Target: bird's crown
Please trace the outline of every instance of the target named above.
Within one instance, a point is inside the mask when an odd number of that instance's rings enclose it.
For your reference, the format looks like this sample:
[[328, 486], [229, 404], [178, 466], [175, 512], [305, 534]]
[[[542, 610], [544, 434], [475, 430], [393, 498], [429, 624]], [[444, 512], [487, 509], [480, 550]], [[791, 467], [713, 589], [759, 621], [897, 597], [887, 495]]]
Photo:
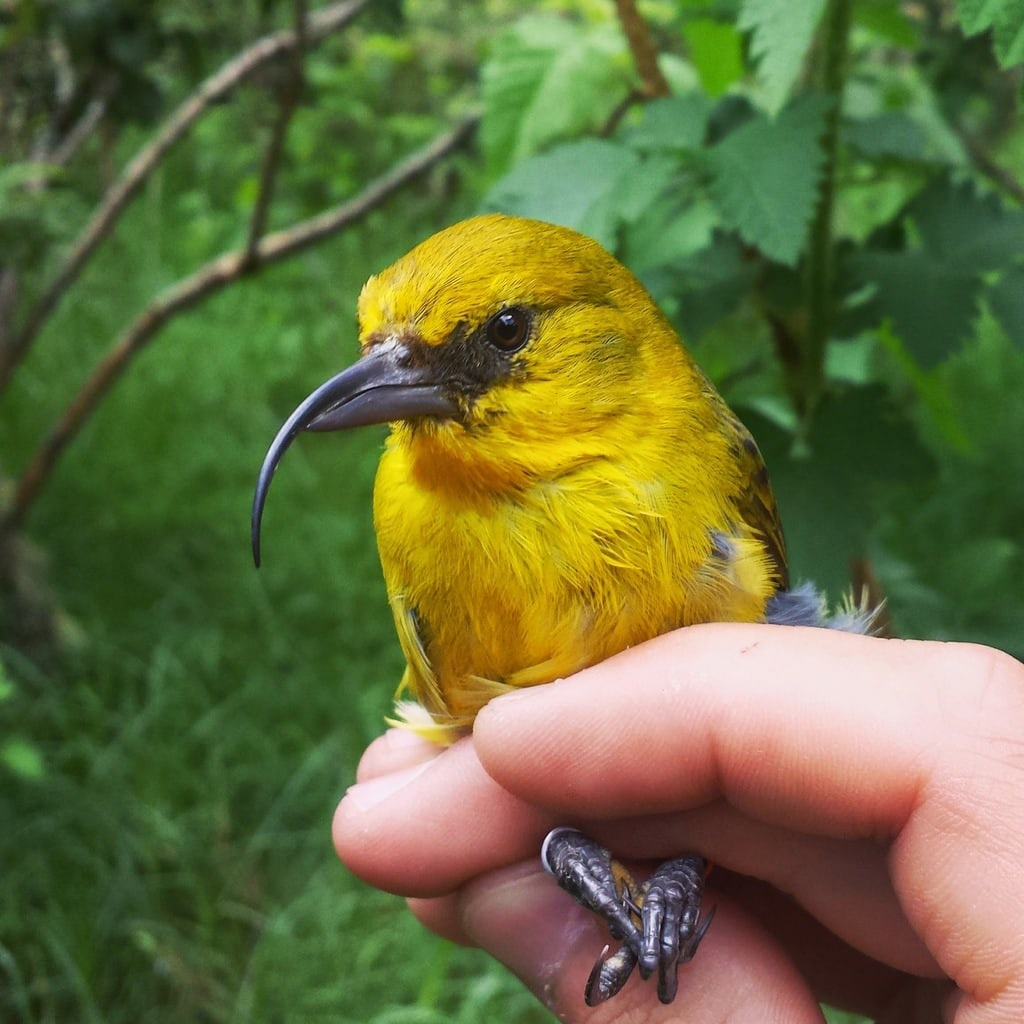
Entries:
[[414, 332], [421, 341], [434, 346], [444, 343], [458, 324], [477, 326], [503, 308], [516, 305], [542, 311], [570, 304], [621, 306], [644, 292], [638, 280], [597, 242], [571, 229], [530, 219], [491, 213], [465, 220], [430, 237], [386, 269], [368, 280], [359, 298], [360, 337], [365, 345], [391, 333]]

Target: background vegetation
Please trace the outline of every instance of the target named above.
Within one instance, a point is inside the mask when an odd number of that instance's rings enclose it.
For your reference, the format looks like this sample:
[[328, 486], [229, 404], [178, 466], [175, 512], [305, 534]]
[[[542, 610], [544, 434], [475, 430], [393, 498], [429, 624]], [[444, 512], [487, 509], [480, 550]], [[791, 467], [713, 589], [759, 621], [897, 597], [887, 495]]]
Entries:
[[[371, 539], [370, 494], [379, 441], [366, 433], [293, 448], [265, 519], [264, 570], [252, 570], [246, 534], [253, 476], [272, 433], [300, 396], [354, 356], [354, 300], [362, 280], [440, 226], [485, 207], [569, 222], [612, 246], [639, 273], [763, 445], [780, 496], [795, 570], [841, 592], [853, 578], [884, 594], [897, 633], [984, 641], [1024, 655], [1024, 353], [1024, 137], [1018, 117], [1024, 20], [1015, 1], [897, 4], [883, 0], [652, 0], [639, 6], [607, 0], [449, 5], [430, 0], [325, 5], [249, 0], [215, 9], [197, 2], [7, 0], [0, 3], [0, 466], [4, 482], [0, 702], [0, 1019], [24, 1021], [538, 1021], [551, 1019], [497, 966], [425, 936], [396, 899], [366, 890], [336, 865], [327, 836], [331, 812], [365, 744], [378, 733], [400, 666]], [[210, 83], [258, 40], [288, 32], [293, 42], [215, 95]], [[301, 244], [301, 225], [356, 196], [359, 201], [316, 246]], [[191, 97], [202, 108], [129, 189], [125, 187]], [[372, 190], [411, 153], [425, 156], [387, 200]], [[67, 263], [119, 196], [124, 199], [71, 275]], [[317, 16], [344, 14], [323, 34]], [[459, 128], [482, 116], [473, 141]]]

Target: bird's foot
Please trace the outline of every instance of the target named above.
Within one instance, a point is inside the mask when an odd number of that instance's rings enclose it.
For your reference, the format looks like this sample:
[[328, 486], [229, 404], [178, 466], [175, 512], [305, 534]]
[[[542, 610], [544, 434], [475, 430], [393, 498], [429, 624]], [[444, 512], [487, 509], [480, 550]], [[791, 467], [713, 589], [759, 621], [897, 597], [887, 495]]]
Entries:
[[549, 832], [540, 851], [543, 865], [580, 904], [600, 916], [607, 924], [612, 937], [623, 943], [611, 956], [607, 945], [590, 973], [585, 992], [586, 1003], [592, 1007], [616, 995], [636, 967], [645, 979], [656, 973], [658, 997], [664, 1003], [671, 1003], [677, 991], [677, 966], [692, 959], [711, 921], [713, 911], [700, 920], [706, 861], [694, 855], [675, 858], [660, 865], [647, 881], [640, 885], [601, 845], [575, 829], [560, 827]]

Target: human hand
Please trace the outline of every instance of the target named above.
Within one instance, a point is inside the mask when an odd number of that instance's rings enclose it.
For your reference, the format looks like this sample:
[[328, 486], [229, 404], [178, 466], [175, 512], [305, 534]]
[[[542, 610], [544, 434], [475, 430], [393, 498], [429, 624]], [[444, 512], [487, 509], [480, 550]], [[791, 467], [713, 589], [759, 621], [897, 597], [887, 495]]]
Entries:
[[[865, 638], [823, 629], [719, 624], [686, 628], [634, 648], [570, 679], [500, 697], [479, 713], [472, 737], [441, 752], [410, 735], [391, 732], [370, 746], [334, 821], [335, 844], [344, 863], [370, 883], [408, 897], [414, 914], [440, 935], [481, 946], [510, 966], [564, 1021], [821, 1022], [818, 999], [889, 1022], [948, 1021], [957, 1024], [1021, 1024], [1024, 1012], [1024, 667], [1002, 653], [978, 646]], [[576, 825], [624, 858], [654, 861], [696, 850], [716, 864], [704, 900], [718, 912], [695, 960], [681, 969], [679, 996], [671, 1007], [657, 1004], [652, 987], [632, 980], [616, 998], [591, 1011], [582, 1000], [586, 976], [608, 938], [601, 923], [580, 908], [542, 871], [537, 854], [542, 837], [555, 823]]]

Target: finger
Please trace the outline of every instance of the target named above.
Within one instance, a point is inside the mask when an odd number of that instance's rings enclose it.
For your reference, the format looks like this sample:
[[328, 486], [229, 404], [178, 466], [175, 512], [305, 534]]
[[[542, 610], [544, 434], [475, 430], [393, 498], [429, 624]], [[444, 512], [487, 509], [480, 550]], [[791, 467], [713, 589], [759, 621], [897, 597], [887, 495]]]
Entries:
[[[685, 814], [627, 819], [609, 824], [580, 822], [601, 842], [621, 855], [655, 861], [683, 850], [699, 849], [714, 862], [751, 876], [766, 879], [784, 892], [796, 893], [800, 903], [847, 942], [900, 969], [928, 976], [938, 972], [934, 959], [907, 922], [890, 881], [885, 850], [872, 842], [841, 841], [796, 833], [750, 820], [721, 801]], [[396, 800], [364, 809], [347, 800], [337, 819], [336, 837], [341, 855], [354, 871], [380, 887], [395, 892], [450, 893], [480, 873], [492, 871], [523, 856], [537, 855], [540, 836], [553, 822], [546, 819], [525, 843], [536, 813], [523, 805], [479, 798], [475, 823], [495, 841], [473, 846], [458, 812], [463, 804], [457, 770], [450, 782], [445, 771], [459, 758], [440, 759], [430, 772], [410, 772], [381, 787], [398, 786]], [[433, 806], [450, 815], [450, 829], [423, 829], [422, 808]], [[455, 941], [466, 941], [451, 931], [451, 925], [435, 924], [417, 911], [427, 925]], [[501, 835], [512, 840], [510, 847], [501, 845]], [[483, 793], [489, 790], [489, 780], [482, 778]], [[445, 811], [449, 797], [456, 806]]]
[[[335, 836], [340, 856], [354, 872], [377, 886], [401, 894], [437, 895], [455, 890], [476, 875], [538, 853], [541, 835], [556, 821], [507, 797], [495, 798], [493, 781], [482, 770], [466, 743], [452, 751], [353, 787], [336, 814]], [[736, 871], [767, 879], [785, 891], [799, 893], [803, 905], [860, 949], [875, 945], [875, 952], [901, 969], [934, 973], [935, 964], [907, 924], [889, 881], [884, 850], [871, 843], [854, 843], [795, 833], [746, 818], [721, 801], [685, 814], [628, 819], [605, 827], [573, 818], [620, 855], [653, 860], [698, 848], [713, 860]], [[378, 761], [390, 762], [390, 753], [385, 749]]]
[[499, 781], [528, 800], [566, 812], [611, 817], [692, 807], [718, 797], [762, 820], [839, 837], [891, 836], [902, 827], [948, 734], [941, 712], [941, 696], [923, 694], [915, 678], [925, 670], [937, 681], [949, 670], [932, 652], [922, 668], [920, 645], [813, 629], [717, 624], [687, 628], [658, 638], [555, 684], [513, 692], [489, 703], [479, 714], [474, 730], [479, 756]]
[[1020, 852], [1024, 845], [1020, 736], [1024, 734], [1024, 671], [1012, 658], [984, 648], [884, 640], [795, 627], [716, 625], [680, 630], [618, 656], [563, 682], [501, 697], [480, 712], [473, 736], [483, 764], [505, 788], [540, 806], [601, 817], [696, 806], [721, 797], [754, 820], [831, 837], [891, 840], [890, 869], [903, 909], [944, 971], [970, 991], [983, 993], [978, 1005], [987, 1012], [998, 993], [1024, 1001], [1024, 890], [1020, 883]]
[[658, 861], [686, 850], [698, 850], [713, 863], [739, 874], [767, 881], [782, 893], [793, 894], [799, 904], [851, 946], [903, 971], [931, 977], [941, 973], [933, 955], [910, 925], [890, 879], [888, 848], [871, 840], [843, 840], [792, 831], [752, 819], [719, 800], [692, 811], [619, 820], [608, 824], [586, 823], [586, 830], [618, 855]]
[[608, 940], [607, 932], [595, 918], [572, 901], [541, 869], [531, 862], [506, 868], [470, 883], [461, 894], [461, 912], [466, 934], [517, 974], [532, 991], [562, 1021], [596, 1023], [625, 1020], [651, 1023], [672, 1021], [774, 1024], [821, 1024], [821, 1014], [816, 1000], [778, 947], [759, 926], [717, 893], [712, 898], [718, 908], [714, 925], [701, 944], [699, 956], [679, 970], [679, 993], [671, 1006], [660, 1005], [654, 985], [634, 975], [614, 999], [591, 1010], [582, 999], [588, 975]]
[[[917, 979], [854, 950], [775, 888], [750, 878], [716, 869], [713, 875], [715, 886], [707, 901], [709, 907], [722, 893], [754, 920], [780, 945], [818, 1001], [875, 1019], [888, 1011], [893, 1021], [918, 1019], [911, 1014], [898, 1015], [903, 999], [920, 993]], [[445, 897], [407, 900], [411, 911], [427, 929], [446, 939], [464, 945], [477, 945], [478, 939], [467, 933], [463, 918], [466, 905], [485, 915], [494, 912], [493, 898], [528, 908], [529, 890], [536, 883], [542, 903], [524, 950], [517, 953], [518, 943], [500, 955], [505, 962], [527, 961], [520, 974], [529, 975], [529, 954], [537, 942], [536, 936], [550, 925], [564, 901], [552, 897], [555, 910], [545, 911], [551, 887], [538, 872], [536, 863], [532, 860], [489, 873], [469, 886], [475, 895], [467, 896], [461, 890]], [[489, 928], [496, 931], [511, 927], [499, 906], [499, 916]], [[479, 890], [492, 884], [501, 890], [483, 899]], [[609, 934], [598, 924], [597, 939], [607, 943]], [[591, 951], [588, 947], [581, 955], [585, 967]], [[936, 1019], [935, 1012], [921, 1019]], [[931, 1006], [936, 994], [931, 993]]]
[[[368, 749], [360, 775], [373, 781], [355, 787], [338, 812], [336, 832], [339, 853], [352, 870], [381, 888], [404, 894], [450, 892], [481, 872], [492, 870], [537, 850], [541, 834], [555, 821], [553, 817], [537, 823], [537, 813], [509, 799], [490, 799], [494, 787], [465, 746], [441, 758], [439, 748], [416, 740], [407, 746], [404, 733], [387, 734]], [[846, 941], [903, 970], [928, 975], [936, 973], [936, 963], [907, 922], [889, 879], [885, 849], [870, 841], [842, 841], [792, 832], [745, 817], [721, 800], [685, 814], [633, 818], [602, 828], [574, 818], [619, 855], [658, 860], [683, 850], [698, 849], [714, 861], [738, 872], [769, 880], [782, 891], [795, 893], [802, 904]], [[374, 779], [374, 773], [404, 762], [407, 749], [428, 759]], [[432, 820], [448, 822], [443, 828], [423, 828], [425, 808]], [[472, 807], [476, 832], [468, 830], [464, 809]], [[490, 840], [479, 844], [472, 836], [482, 831]], [[502, 845], [501, 836], [512, 839], [512, 846]]]
[[[719, 865], [726, 865], [744, 876], [769, 880], [775, 891], [798, 894], [800, 904], [840, 940], [886, 964], [912, 974], [933, 978], [941, 973], [922, 939], [910, 929], [889, 879], [886, 852], [877, 845], [796, 835], [745, 818], [720, 802], [682, 815], [634, 818], [590, 828], [596, 839], [620, 854], [647, 859], [665, 857], [668, 851], [699, 849]], [[426, 927], [456, 942], [470, 941], [461, 930], [454, 896], [412, 902], [413, 910]], [[460, 879], [452, 877], [449, 843], [431, 851], [420, 842], [416, 856], [438, 861], [447, 887], [455, 888], [469, 881], [476, 870], [493, 871], [509, 861], [509, 856], [494, 847], [486, 849], [486, 858], [474, 858], [470, 872]], [[775, 929], [785, 928], [798, 907], [776, 905], [776, 918], [765, 922]], [[398, 881], [390, 888], [400, 886], [405, 874], [402, 858], [391, 867]], [[421, 839], [415, 822], [408, 822], [410, 845]], [[830, 957], [839, 974], [838, 957]], [[815, 939], [811, 953], [821, 947]], [[383, 871], [378, 857], [376, 870]]]
[[465, 931], [462, 919], [460, 895], [457, 891], [449, 895], [431, 898], [408, 898], [407, 903], [411, 912], [426, 928], [443, 938], [461, 945], [476, 946], [475, 942]]
[[430, 761], [443, 750], [407, 729], [391, 728], [369, 745], [360, 760], [356, 775], [357, 783], [364, 782]]
[[395, 772], [371, 778], [350, 788], [334, 813], [333, 836], [338, 855], [353, 872], [374, 886], [406, 896], [431, 897], [451, 892], [469, 878], [498, 865], [536, 855], [545, 832], [555, 823], [545, 812], [525, 805], [499, 786], [482, 768], [470, 740], [461, 741], [430, 758]]
[[[819, 1001], [875, 1020], [891, 1006], [897, 994], [906, 989], [913, 991], [930, 982], [885, 964], [856, 950], [798, 905], [794, 900], [771, 885], [745, 875], [737, 874], [716, 867], [713, 873], [714, 885], [753, 918], [778, 942], [812, 990]], [[903, 1022], [919, 1019], [908, 1015]], [[938, 1019], [936, 1014], [921, 1019]]]

